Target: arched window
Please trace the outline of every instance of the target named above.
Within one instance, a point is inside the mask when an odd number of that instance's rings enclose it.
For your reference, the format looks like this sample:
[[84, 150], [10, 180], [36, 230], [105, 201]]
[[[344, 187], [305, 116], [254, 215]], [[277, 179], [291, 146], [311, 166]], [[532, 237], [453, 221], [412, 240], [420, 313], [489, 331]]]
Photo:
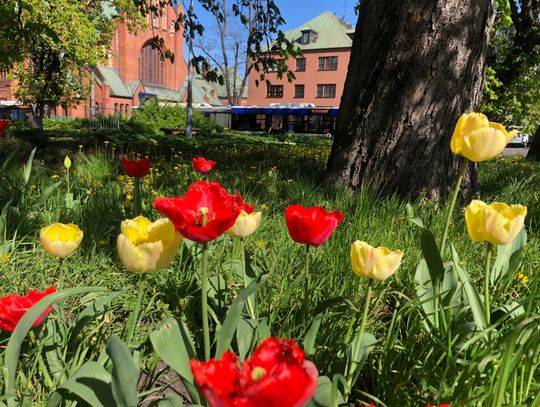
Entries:
[[114, 106], [114, 113], [116, 114], [118, 111], [118, 103], [115, 103]]
[[161, 61], [160, 54], [157, 50], [152, 48], [151, 44], [147, 43], [141, 50], [140, 63], [140, 79], [143, 83], [159, 85], [163, 85], [163, 62]]
[[125, 107], [125, 114], [128, 115], [129, 109], [129, 104], [126, 104]]
[[124, 104], [120, 104], [119, 112], [121, 116], [123, 114], [124, 106]]
[[100, 107], [98, 102], [95, 102], [95, 110], [94, 114], [99, 114], [99, 111]]

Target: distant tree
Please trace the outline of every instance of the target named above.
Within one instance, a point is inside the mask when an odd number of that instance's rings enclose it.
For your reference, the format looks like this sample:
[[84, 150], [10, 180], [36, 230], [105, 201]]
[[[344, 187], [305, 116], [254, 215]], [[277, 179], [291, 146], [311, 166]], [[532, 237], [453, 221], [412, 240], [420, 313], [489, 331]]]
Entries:
[[237, 0], [230, 2], [226, 0], [200, 0], [202, 7], [213, 16], [215, 26], [204, 35], [199, 35], [196, 46], [207, 62], [216, 69], [220, 80], [224, 83], [229, 104], [238, 105], [246, 89], [248, 76], [252, 70], [259, 71], [259, 81], [265, 80], [265, 73], [270, 69], [277, 71], [279, 77], [286, 75], [289, 80], [294, 79], [294, 74], [285, 64], [278, 62], [289, 57], [298, 55], [300, 51], [294, 44], [284, 37], [283, 32], [278, 29], [285, 22], [277, 6], [274, 1], [260, 0]]
[[[540, 133], [540, 1], [536, 0], [519, 1], [515, 0], [499, 0], [499, 11], [496, 22], [494, 35], [490, 45], [491, 50], [488, 62], [488, 71], [482, 106], [482, 110], [492, 118], [512, 124], [521, 125], [523, 132], [532, 133]], [[534, 137], [535, 143], [528, 156], [540, 158], [540, 138]]]
[[[476, 110], [481, 99], [488, 45], [494, 19], [493, 0], [362, 0], [359, 7], [359, 15], [333, 143], [324, 179], [329, 184], [355, 188], [366, 182], [383, 194], [397, 193], [409, 196], [424, 196], [437, 199], [446, 196], [451, 188], [453, 176], [457, 171], [458, 161], [450, 149], [450, 139], [459, 114]], [[476, 185], [474, 167], [470, 166], [467, 180], [470, 192]]]
[[[1, 55], [0, 64], [11, 72], [11, 77], [16, 80], [15, 96], [20, 100], [31, 105], [33, 114], [32, 125], [41, 128], [42, 118], [47, 115], [50, 108], [60, 105], [67, 106], [78, 104], [85, 93], [85, 66], [96, 64], [105, 60], [106, 51], [110, 44], [117, 19], [126, 18], [135, 26], [142, 16], [131, 0], [89, 1], [71, 0], [5, 0], [0, 8], [2, 20], [0, 31]], [[104, 11], [105, 5], [113, 10], [113, 17]]]

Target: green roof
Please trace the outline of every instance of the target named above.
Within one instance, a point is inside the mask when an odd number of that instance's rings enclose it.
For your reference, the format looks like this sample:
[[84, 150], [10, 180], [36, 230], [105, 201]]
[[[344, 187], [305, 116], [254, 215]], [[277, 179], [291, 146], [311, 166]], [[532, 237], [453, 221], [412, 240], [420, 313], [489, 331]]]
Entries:
[[[218, 92], [214, 84], [206, 81], [201, 75], [197, 74], [193, 76], [192, 88], [193, 92], [193, 103], [200, 104], [208, 104], [217, 106], [221, 106], [222, 103], [218, 97]], [[187, 78], [183, 84], [179, 91], [183, 100], [185, 100], [187, 89]], [[212, 95], [212, 91], [214, 91], [214, 95]]]
[[168, 101], [177, 102], [181, 102], [181, 96], [180, 92], [158, 86], [155, 86], [143, 84], [145, 92], [156, 95], [158, 99]]
[[[354, 27], [340, 18], [330, 11], [325, 12], [302, 25], [302, 26], [289, 30], [285, 32], [285, 37], [296, 44], [304, 51], [323, 49], [342, 48], [350, 48], [352, 45], [352, 36], [354, 33]], [[315, 39], [306, 44], [301, 44], [302, 31], [310, 30], [315, 32]]]
[[112, 96], [121, 97], [132, 98], [133, 94], [129, 88], [124, 82], [119, 75], [118, 71], [114, 68], [107, 67], [103, 66], [97, 66], [96, 68], [99, 74], [103, 79], [106, 85], [109, 86], [110, 90]]

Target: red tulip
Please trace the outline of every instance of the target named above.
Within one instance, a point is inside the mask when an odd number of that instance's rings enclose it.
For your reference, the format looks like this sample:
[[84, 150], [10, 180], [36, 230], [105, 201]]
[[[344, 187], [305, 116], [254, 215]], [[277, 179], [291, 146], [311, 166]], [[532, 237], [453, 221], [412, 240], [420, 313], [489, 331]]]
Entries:
[[[43, 298], [48, 295], [56, 292], [56, 287], [52, 286], [41, 292], [34, 290], [30, 290], [26, 296], [22, 296], [17, 294], [12, 294], [4, 296], [0, 298], [0, 329], [12, 332], [15, 328], [19, 321], [24, 315], [26, 311]], [[35, 321], [32, 326], [37, 327], [42, 323], [53, 308], [50, 305]]]
[[208, 172], [215, 166], [216, 162], [209, 160], [207, 160], [203, 157], [192, 158], [192, 163], [194, 170], [202, 173], [206, 173]]
[[225, 352], [220, 360], [213, 359], [207, 362], [191, 360], [190, 365], [195, 379], [201, 391], [211, 407], [300, 407], [305, 405], [310, 399], [317, 388], [318, 376], [317, 370], [313, 363], [306, 360], [305, 354], [292, 339], [286, 339], [268, 338], [256, 349], [251, 359], [246, 359], [241, 365], [236, 356], [230, 352]]
[[167, 198], [161, 198], [154, 200], [154, 207], [172, 221], [175, 227], [185, 238], [197, 242], [202, 243], [214, 240], [233, 226], [240, 212], [242, 201], [241, 195], [231, 195], [216, 181], [210, 182], [200, 181], [191, 185], [183, 197]]
[[291, 237], [295, 242], [308, 245], [319, 246], [327, 240], [333, 232], [339, 223], [343, 220], [344, 216], [341, 212], [337, 211], [329, 213], [322, 207], [305, 208], [300, 205], [291, 205], [286, 210], [285, 215], [288, 229]]
[[150, 168], [150, 162], [148, 159], [134, 160], [124, 159], [120, 159], [120, 163], [124, 171], [128, 176], [133, 177], [144, 177], [148, 172]]

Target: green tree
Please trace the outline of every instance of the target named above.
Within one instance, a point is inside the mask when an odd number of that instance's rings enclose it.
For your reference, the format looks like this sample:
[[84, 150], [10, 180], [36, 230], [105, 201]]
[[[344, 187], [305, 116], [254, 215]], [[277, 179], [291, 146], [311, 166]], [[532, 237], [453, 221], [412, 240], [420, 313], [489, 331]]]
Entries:
[[0, 9], [2, 20], [0, 32], [0, 51], [0, 64], [6, 69], [10, 69], [11, 77], [17, 81], [15, 96], [20, 100], [31, 105], [33, 114], [31, 124], [41, 128], [42, 119], [48, 112], [51, 107], [77, 105], [86, 92], [86, 66], [102, 62], [106, 57], [106, 50], [111, 41], [117, 19], [126, 17], [134, 26], [142, 22], [139, 11], [132, 1], [122, 0], [100, 1], [44, 0], [6, 0]]

